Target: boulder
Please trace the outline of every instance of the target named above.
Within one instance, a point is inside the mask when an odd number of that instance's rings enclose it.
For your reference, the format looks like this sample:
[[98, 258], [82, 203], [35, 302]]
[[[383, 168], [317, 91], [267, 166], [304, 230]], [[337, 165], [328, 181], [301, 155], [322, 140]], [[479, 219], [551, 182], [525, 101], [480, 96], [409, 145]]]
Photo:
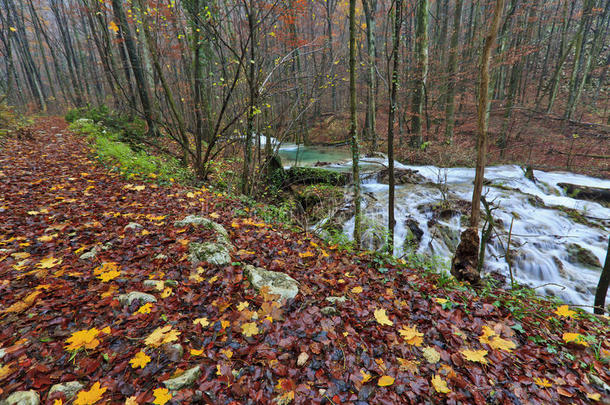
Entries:
[[131, 305], [133, 301], [139, 300], [142, 304], [149, 303], [156, 303], [157, 299], [152, 295], [136, 291], [133, 291], [126, 294], [122, 294], [118, 296], [118, 301], [123, 305]]
[[[420, 184], [425, 182], [425, 178], [416, 170], [395, 168], [394, 171], [395, 184], [399, 185], [410, 184]], [[385, 168], [376, 173], [377, 182], [384, 184], [389, 184], [389, 169]]]
[[3, 401], [0, 401], [0, 405], [40, 405], [40, 397], [35, 391], [31, 390], [29, 391], [18, 391], [13, 393], [7, 398]]
[[201, 370], [199, 366], [197, 366], [187, 370], [179, 376], [163, 381], [163, 383], [167, 389], [172, 390], [179, 390], [185, 387], [192, 385], [201, 375]]
[[123, 228], [124, 231], [133, 230], [135, 231], [143, 228], [144, 227], [140, 224], [135, 222], [131, 222]]
[[406, 227], [409, 231], [407, 238], [407, 242], [412, 248], [417, 249], [421, 242], [424, 232], [419, 226], [418, 222], [412, 218], [408, 218], [405, 223]]
[[601, 269], [601, 263], [596, 255], [588, 249], [584, 248], [578, 244], [574, 243], [570, 243], [567, 247], [568, 258], [567, 259], [570, 263], [575, 264], [579, 264], [595, 268]]
[[347, 300], [348, 299], [344, 296], [328, 296], [330, 297], [326, 297], [325, 300], [332, 304], [341, 303], [345, 303]]
[[56, 392], [63, 393], [68, 400], [72, 399], [78, 392], [84, 388], [84, 385], [78, 381], [65, 382], [67, 383], [56, 384], [51, 387], [49, 391], [49, 396]]
[[182, 345], [178, 343], [168, 343], [164, 345], [163, 344], [162, 348], [165, 354], [166, 354], [170, 361], [175, 362], [179, 362], [182, 358], [184, 353], [184, 349]]
[[226, 244], [222, 243], [206, 242], [201, 243], [191, 242], [189, 245], [190, 259], [191, 263], [196, 266], [199, 262], [207, 262], [211, 264], [220, 266], [229, 264], [231, 261], [230, 251]]
[[85, 261], [90, 261], [94, 259], [100, 251], [102, 249], [98, 246], [95, 246], [89, 251], [79, 256], [79, 259]]
[[190, 215], [179, 221], [175, 222], [175, 227], [184, 227], [190, 225], [196, 226], [196, 227], [200, 226], [206, 229], [212, 230], [217, 233], [217, 238], [218, 242], [226, 244], [231, 245], [230, 239], [228, 233], [225, 228], [221, 225], [204, 217], [195, 215]]
[[279, 272], [270, 271], [250, 265], [246, 265], [245, 269], [245, 273], [249, 281], [257, 291], [266, 285], [269, 289], [269, 293], [279, 295], [281, 299], [293, 299], [300, 292], [298, 287], [299, 283], [291, 277], [286, 274]]
[[610, 204], [610, 189], [593, 187], [586, 186], [567, 183], [558, 183], [557, 186], [561, 188], [565, 191], [567, 195], [577, 199], [586, 200], [597, 202], [609, 206]]
[[335, 307], [331, 306], [328, 306], [321, 308], [320, 312], [324, 315], [328, 316], [332, 316], [339, 315], [339, 312]]

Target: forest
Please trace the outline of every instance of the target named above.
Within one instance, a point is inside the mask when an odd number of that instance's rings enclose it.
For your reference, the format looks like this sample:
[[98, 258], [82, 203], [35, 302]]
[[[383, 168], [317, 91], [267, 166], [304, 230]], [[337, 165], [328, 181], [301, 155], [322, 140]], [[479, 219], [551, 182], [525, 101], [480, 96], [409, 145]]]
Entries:
[[610, 399], [610, 202], [610, 0], [0, 0], [0, 405], [243, 403], [309, 404], [446, 403], [450, 404], [607, 403]]

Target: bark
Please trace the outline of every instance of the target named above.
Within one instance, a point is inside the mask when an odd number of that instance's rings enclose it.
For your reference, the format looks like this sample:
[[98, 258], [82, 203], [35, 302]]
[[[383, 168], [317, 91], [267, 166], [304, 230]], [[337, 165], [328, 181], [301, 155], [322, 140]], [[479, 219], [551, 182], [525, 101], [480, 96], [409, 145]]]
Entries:
[[357, 131], [356, 98], [356, 49], [355, 32], [356, 28], [355, 19], [355, 12], [356, 0], [349, 0], [349, 68], [350, 114], [350, 134], [352, 153], [352, 161], [353, 167], [352, 171], [354, 186], [354, 240], [357, 248], [361, 247], [361, 197], [359, 167], [359, 145]]
[[605, 311], [605, 303], [606, 297], [610, 283], [610, 238], [606, 257], [604, 266], [602, 270], [596, 291], [594, 303], [594, 313], [602, 315]]
[[388, 253], [393, 255], [394, 247], [394, 229], [396, 224], [395, 217], [395, 186], [394, 163], [394, 129], [396, 106], [396, 96], [398, 85], [398, 75], [400, 35], [402, 20], [402, 0], [396, 0], [395, 9], [393, 40], [392, 53], [393, 61], [391, 79], [390, 102], [390, 109], [388, 119], [388, 171], [389, 177], [388, 222]]
[[422, 133], [426, 85], [428, 70], [428, 9], [429, 5], [428, 0], [418, 0], [417, 15], [416, 39], [415, 50], [417, 61], [415, 85], [413, 90], [412, 115], [412, 132], [413, 134], [411, 143], [415, 147], [419, 147], [423, 142], [423, 137]]
[[376, 71], [376, 25], [375, 16], [377, 9], [377, 0], [362, 0], [366, 24], [366, 30], [368, 49], [368, 77], [367, 104], [367, 125], [366, 132], [368, 137], [371, 141], [371, 151], [375, 151], [377, 143], [376, 126], [376, 88], [377, 84]]
[[458, 63], [458, 51], [460, 28], [462, 8], [462, 0], [456, 0], [453, 24], [453, 29], [449, 49], [449, 56], [447, 80], [447, 92], [445, 108], [446, 123], [445, 132], [445, 139], [450, 142], [452, 140], [455, 121], [455, 94], [457, 77], [456, 79]]

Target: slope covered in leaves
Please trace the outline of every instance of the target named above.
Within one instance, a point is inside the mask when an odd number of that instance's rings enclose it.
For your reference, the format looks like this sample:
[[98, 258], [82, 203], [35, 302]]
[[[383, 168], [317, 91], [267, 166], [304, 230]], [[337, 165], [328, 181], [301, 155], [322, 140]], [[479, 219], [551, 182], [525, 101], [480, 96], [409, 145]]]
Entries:
[[[39, 121], [33, 141], [6, 140], [0, 156], [0, 400], [19, 390], [35, 390], [45, 403], [68, 403], [64, 394], [48, 395], [51, 385], [77, 380], [84, 385], [75, 397], [75, 404], [112, 403], [326, 403], [330, 404], [423, 403], [584, 403], [609, 401], [604, 385], [610, 383], [608, 322], [534, 298], [516, 298], [499, 290], [478, 296], [466, 287], [440, 288], [438, 278], [401, 265], [385, 265], [369, 255], [343, 252], [307, 235], [291, 232], [249, 216], [249, 209], [238, 201], [209, 191], [157, 186], [153, 177], [127, 179], [96, 161], [84, 139], [70, 134], [61, 119]], [[193, 269], [188, 259], [188, 242], [213, 240], [210, 230], [173, 225], [188, 214], [204, 215], [226, 227], [234, 247], [231, 266], [218, 267], [203, 263]], [[280, 306], [267, 292], [257, 293], [248, 285], [243, 272], [245, 263], [287, 273], [301, 283], [297, 298]], [[190, 386], [174, 391], [166, 389], [163, 382], [197, 366], [202, 374]], [[157, 302], [120, 304], [117, 296], [134, 291], [148, 292]], [[96, 257], [85, 261], [78, 257], [98, 246]], [[328, 297], [344, 297], [330, 304]], [[134, 222], [143, 227], [126, 226]]]

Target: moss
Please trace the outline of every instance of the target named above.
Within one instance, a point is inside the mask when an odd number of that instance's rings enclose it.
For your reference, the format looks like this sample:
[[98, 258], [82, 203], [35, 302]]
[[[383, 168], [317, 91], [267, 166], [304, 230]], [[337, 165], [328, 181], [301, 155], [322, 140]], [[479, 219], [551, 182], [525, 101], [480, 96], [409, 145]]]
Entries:
[[320, 168], [298, 167], [292, 167], [286, 171], [286, 181], [288, 185], [299, 184], [328, 184], [336, 186], [343, 186], [349, 183], [351, 179], [349, 173], [334, 171]]

